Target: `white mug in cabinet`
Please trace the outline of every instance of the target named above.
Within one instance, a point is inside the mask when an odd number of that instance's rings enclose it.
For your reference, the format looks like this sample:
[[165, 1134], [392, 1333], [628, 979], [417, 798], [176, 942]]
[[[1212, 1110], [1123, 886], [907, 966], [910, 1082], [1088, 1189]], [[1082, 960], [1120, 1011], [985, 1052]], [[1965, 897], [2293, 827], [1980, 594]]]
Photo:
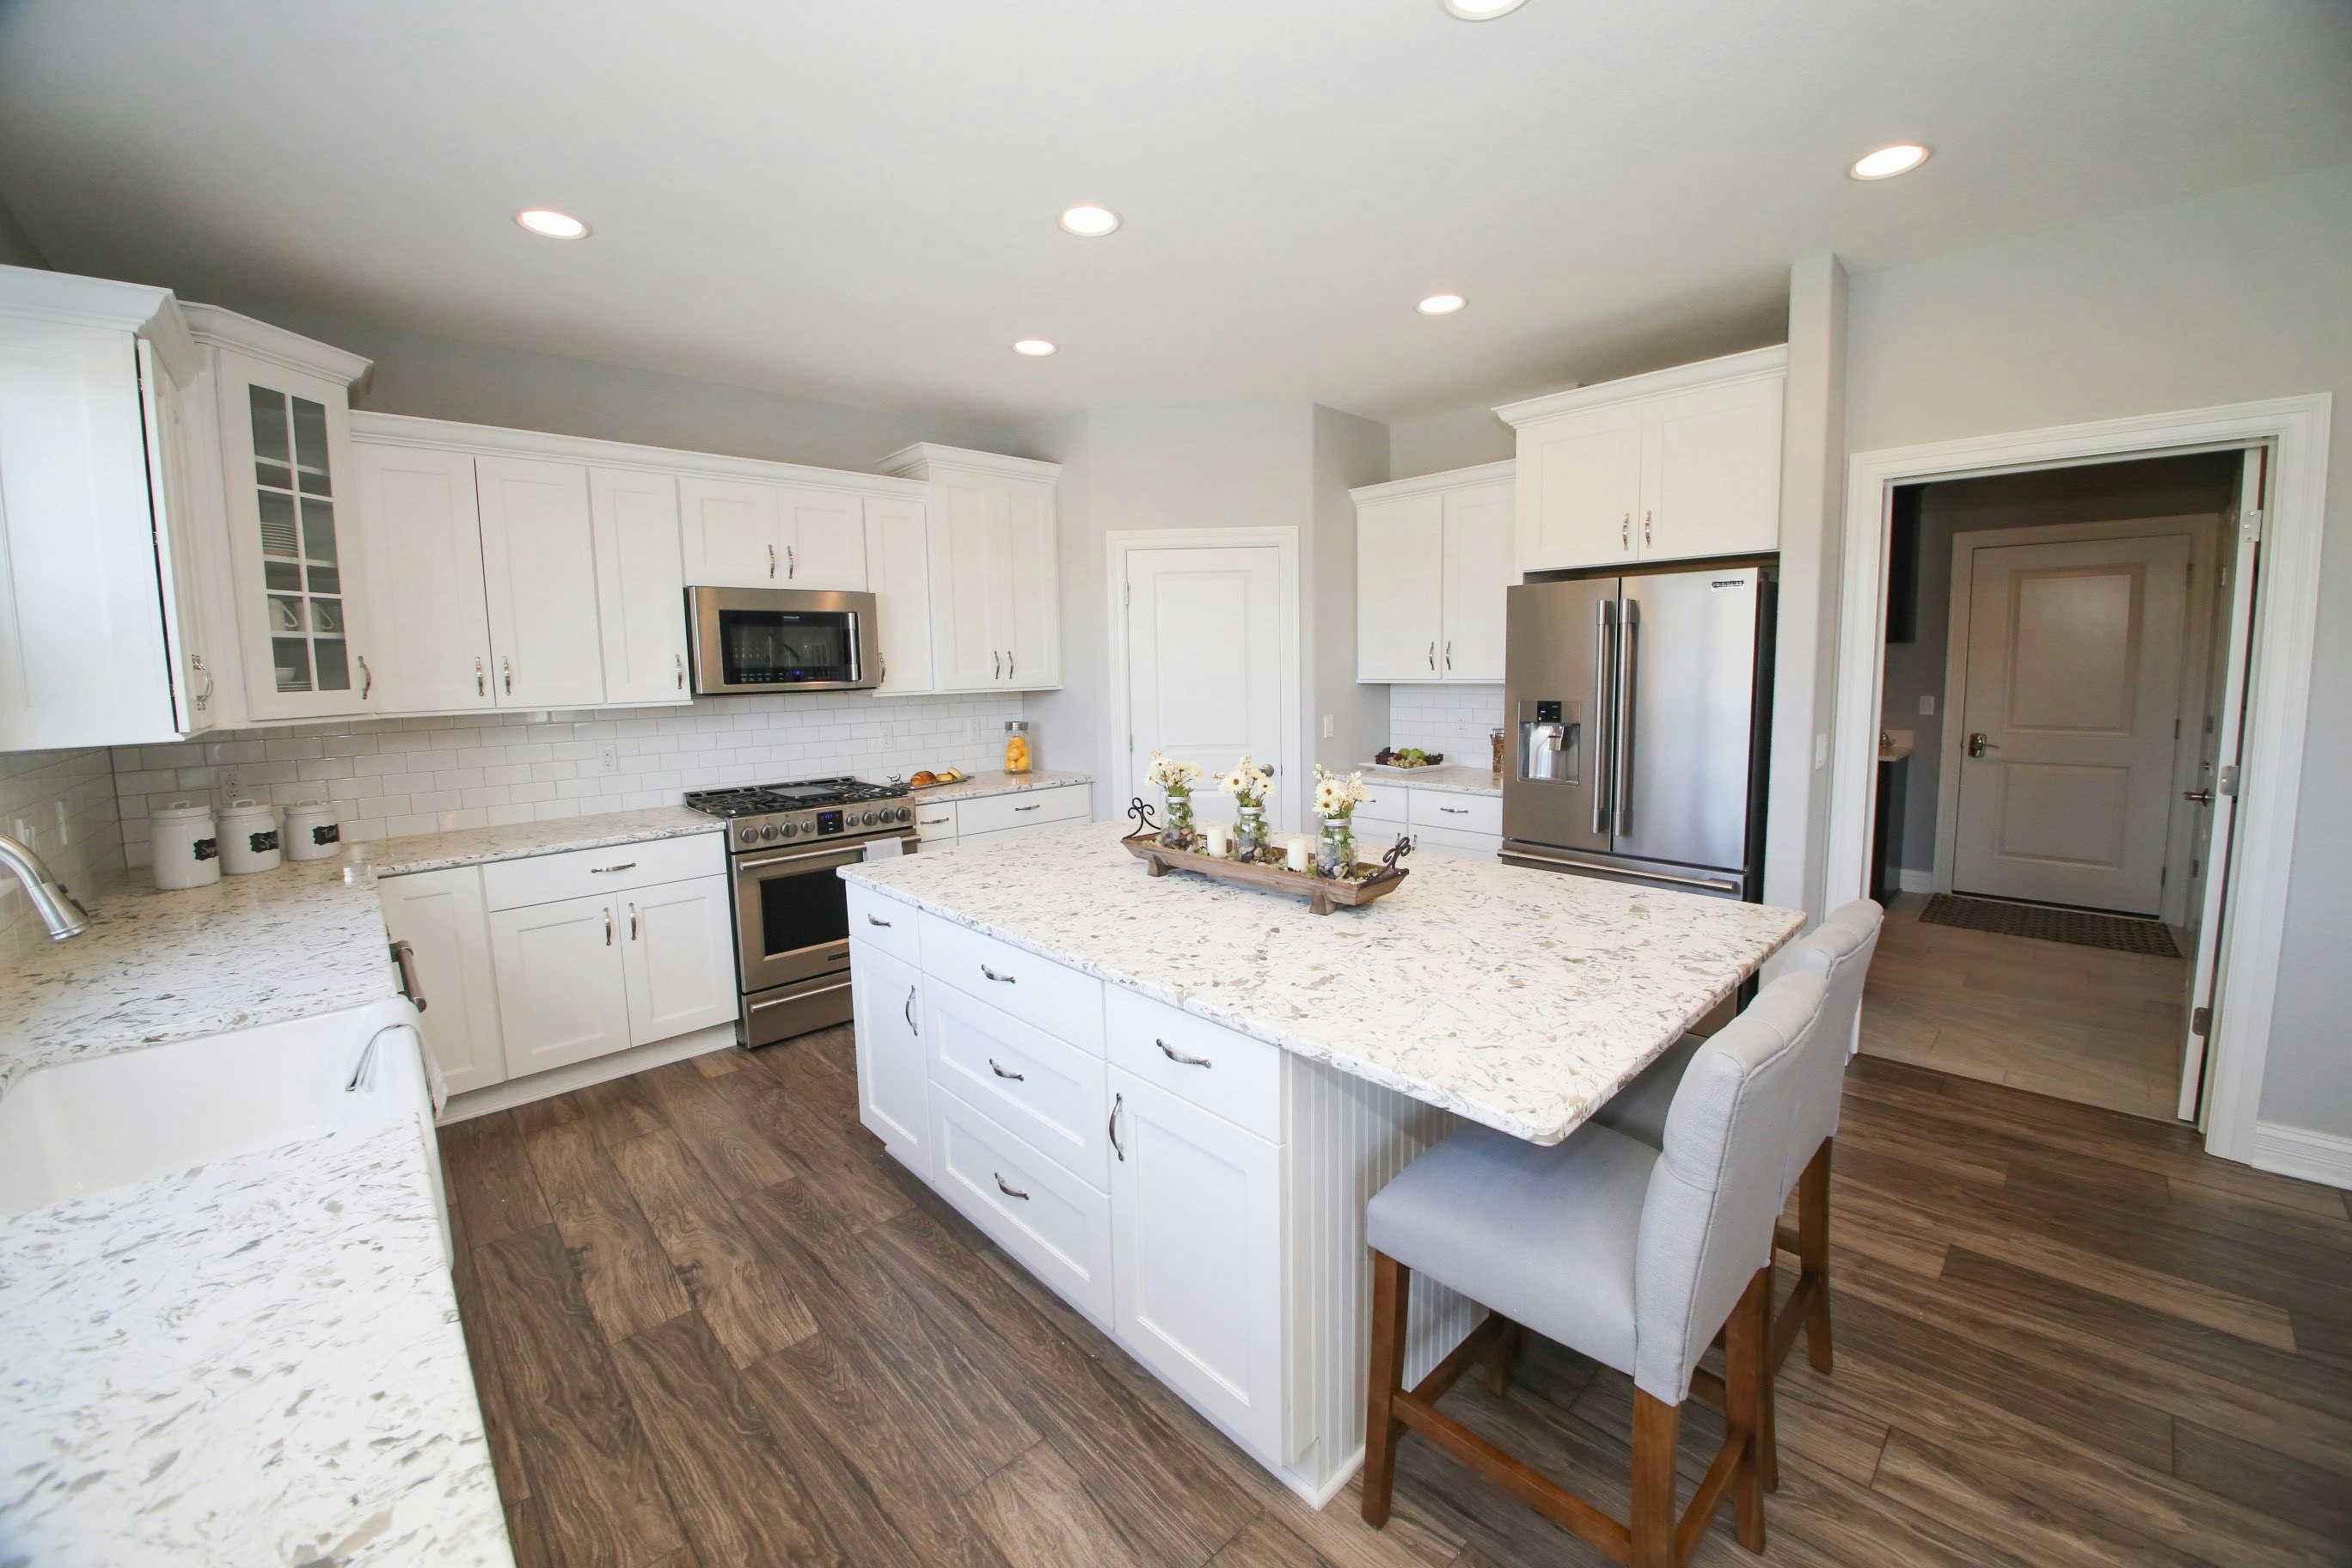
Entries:
[[154, 883], [159, 889], [180, 890], [218, 883], [222, 870], [215, 816], [208, 805], [180, 801], [150, 813]]
[[340, 827], [332, 805], [320, 802], [304, 802], [287, 807], [280, 838], [285, 858], [298, 862], [331, 858], [340, 849]]
[[223, 871], [231, 876], [267, 871], [278, 868], [281, 860], [278, 823], [275, 811], [268, 805], [240, 798], [219, 816], [219, 834]]

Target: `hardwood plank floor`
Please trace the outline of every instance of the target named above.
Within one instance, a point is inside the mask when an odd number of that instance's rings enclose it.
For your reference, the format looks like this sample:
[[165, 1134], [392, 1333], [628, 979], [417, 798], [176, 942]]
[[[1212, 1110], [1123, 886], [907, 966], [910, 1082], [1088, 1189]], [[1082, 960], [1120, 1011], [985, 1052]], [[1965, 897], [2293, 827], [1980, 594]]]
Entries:
[[[856, 1122], [849, 1033], [839, 1029], [758, 1053], [698, 1059], [444, 1131], [462, 1310], [519, 1561], [527, 1567], [705, 1568], [760, 1563], [1160, 1568], [1526, 1568], [1604, 1560], [1416, 1437], [1404, 1441], [1390, 1526], [1364, 1527], [1352, 1488], [1312, 1511], [888, 1158]], [[1866, 1055], [1850, 1070], [1832, 1215], [1837, 1370], [1823, 1376], [1792, 1354], [1778, 1384], [1782, 1487], [1768, 1500], [1769, 1561], [1822, 1568], [2352, 1563], [2352, 1208], [2336, 1193], [2210, 1160], [2181, 1128]], [[1570, 1352], [1532, 1337], [1504, 1399], [1465, 1378], [1444, 1403], [1459, 1419], [1612, 1506], [1624, 1506], [1633, 1385]], [[1722, 1428], [1717, 1415], [1690, 1408], [1680, 1464], [1686, 1498]], [[1748, 1564], [1724, 1513], [1693, 1561]]]

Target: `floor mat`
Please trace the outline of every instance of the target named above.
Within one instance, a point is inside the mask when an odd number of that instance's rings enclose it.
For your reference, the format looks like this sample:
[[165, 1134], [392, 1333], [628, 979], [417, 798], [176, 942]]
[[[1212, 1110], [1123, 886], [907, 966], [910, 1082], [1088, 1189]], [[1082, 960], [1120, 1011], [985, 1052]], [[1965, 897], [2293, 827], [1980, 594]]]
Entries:
[[1925, 922], [2174, 959], [2181, 957], [2168, 927], [2159, 921], [2043, 906], [1936, 893], [1918, 918]]

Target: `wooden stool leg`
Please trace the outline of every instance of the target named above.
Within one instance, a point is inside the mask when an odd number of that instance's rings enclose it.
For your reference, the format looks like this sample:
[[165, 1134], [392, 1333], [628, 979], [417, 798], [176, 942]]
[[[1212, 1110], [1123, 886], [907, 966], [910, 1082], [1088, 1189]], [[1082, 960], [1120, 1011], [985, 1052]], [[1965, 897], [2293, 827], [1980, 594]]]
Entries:
[[1636, 1387], [1633, 1455], [1631, 1552], [1632, 1568], [1675, 1568], [1675, 1502], [1676, 1457], [1680, 1406], [1668, 1405]]
[[1830, 1217], [1830, 1180], [1833, 1140], [1825, 1138], [1801, 1174], [1799, 1188], [1799, 1229], [1801, 1278], [1816, 1280], [1805, 1321], [1809, 1360], [1817, 1372], [1831, 1373], [1832, 1361], [1831, 1309], [1829, 1290]]
[[1502, 1321], [1487, 1365], [1487, 1386], [1490, 1394], [1499, 1398], [1506, 1394], [1509, 1383], [1510, 1370], [1523, 1342], [1524, 1331], [1522, 1326], [1497, 1314], [1492, 1314]]
[[1366, 1442], [1360, 1511], [1368, 1525], [1383, 1527], [1390, 1517], [1395, 1455], [1404, 1428], [1393, 1413], [1391, 1397], [1401, 1390], [1405, 1352], [1411, 1272], [1394, 1259], [1375, 1250], [1373, 1254], [1373, 1300], [1369, 1352]]
[[1767, 1391], [1771, 1271], [1769, 1266], [1755, 1274], [1728, 1320], [1725, 1335], [1727, 1414], [1732, 1436], [1745, 1438], [1731, 1480], [1740, 1543], [1754, 1552], [1764, 1551], [1763, 1458], [1768, 1439]]
[[[1768, 1352], [1762, 1370], [1760, 1427], [1760, 1463], [1762, 1485], [1766, 1492], [1778, 1491], [1780, 1485], [1777, 1447], [1776, 1403], [1774, 1388], [1774, 1371]], [[1769, 1268], [1765, 1271], [1768, 1283], [1764, 1303], [1768, 1339], [1770, 1321]]]

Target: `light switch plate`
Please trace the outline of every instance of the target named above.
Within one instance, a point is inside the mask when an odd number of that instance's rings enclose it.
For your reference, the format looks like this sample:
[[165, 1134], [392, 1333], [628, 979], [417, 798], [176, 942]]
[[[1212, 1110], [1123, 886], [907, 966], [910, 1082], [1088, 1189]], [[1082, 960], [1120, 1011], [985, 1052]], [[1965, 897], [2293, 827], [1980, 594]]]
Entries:
[[1919, 713], [1923, 716], [1934, 716], [1937, 700], [1933, 694], [1922, 695], [1919, 700]]

